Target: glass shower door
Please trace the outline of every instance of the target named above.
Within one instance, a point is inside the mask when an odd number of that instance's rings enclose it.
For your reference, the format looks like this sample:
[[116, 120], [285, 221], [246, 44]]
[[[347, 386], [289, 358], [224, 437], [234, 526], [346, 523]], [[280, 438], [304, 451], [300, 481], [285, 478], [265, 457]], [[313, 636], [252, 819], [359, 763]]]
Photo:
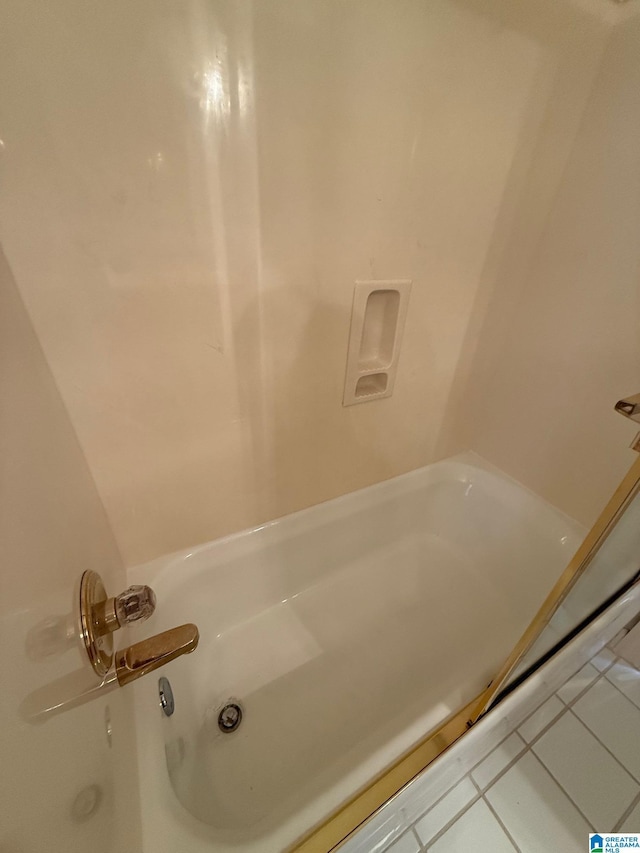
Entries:
[[640, 456], [635, 462], [592, 528], [527, 629], [479, 701], [472, 718], [474, 722], [496, 702], [511, 687], [548, 658], [556, 650], [570, 639], [592, 618], [599, 614], [611, 601], [640, 577]]

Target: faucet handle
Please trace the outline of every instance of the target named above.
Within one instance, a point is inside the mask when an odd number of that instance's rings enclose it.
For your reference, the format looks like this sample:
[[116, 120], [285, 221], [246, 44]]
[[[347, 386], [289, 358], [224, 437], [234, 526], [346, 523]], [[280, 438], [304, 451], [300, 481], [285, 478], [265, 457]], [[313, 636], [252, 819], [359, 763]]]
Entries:
[[193, 652], [197, 647], [199, 640], [199, 632], [196, 625], [188, 623], [163, 632], [129, 647], [115, 651], [115, 666], [118, 683], [123, 686], [145, 675], [182, 655]]
[[130, 623], [146, 619], [151, 616], [155, 609], [157, 599], [151, 587], [139, 585], [132, 586], [115, 597], [108, 597], [102, 580], [98, 574], [91, 570], [86, 570], [80, 580], [79, 596], [78, 633], [93, 669], [100, 678], [104, 679], [113, 664], [113, 632]]
[[114, 598], [114, 609], [117, 620], [120, 626], [148, 618], [154, 613], [156, 605], [156, 597], [154, 591], [147, 585], [133, 585]]

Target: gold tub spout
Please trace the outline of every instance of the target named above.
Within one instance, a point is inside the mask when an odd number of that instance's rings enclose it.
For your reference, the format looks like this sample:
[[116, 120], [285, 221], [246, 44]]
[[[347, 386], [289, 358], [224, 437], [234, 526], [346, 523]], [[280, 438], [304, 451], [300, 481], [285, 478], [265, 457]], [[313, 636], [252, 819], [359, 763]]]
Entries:
[[180, 656], [195, 651], [199, 641], [199, 633], [196, 625], [189, 623], [153, 636], [143, 641], [117, 651], [115, 655], [116, 676], [119, 684], [123, 686], [162, 666]]

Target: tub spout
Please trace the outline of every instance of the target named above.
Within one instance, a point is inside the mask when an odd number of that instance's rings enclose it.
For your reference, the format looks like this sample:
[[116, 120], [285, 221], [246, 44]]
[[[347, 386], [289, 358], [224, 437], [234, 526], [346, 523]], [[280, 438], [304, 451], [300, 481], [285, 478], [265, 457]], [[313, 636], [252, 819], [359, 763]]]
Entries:
[[115, 655], [116, 674], [119, 685], [123, 686], [143, 676], [182, 655], [193, 652], [197, 647], [199, 640], [199, 633], [196, 625], [190, 623], [166, 631], [123, 649], [117, 651]]

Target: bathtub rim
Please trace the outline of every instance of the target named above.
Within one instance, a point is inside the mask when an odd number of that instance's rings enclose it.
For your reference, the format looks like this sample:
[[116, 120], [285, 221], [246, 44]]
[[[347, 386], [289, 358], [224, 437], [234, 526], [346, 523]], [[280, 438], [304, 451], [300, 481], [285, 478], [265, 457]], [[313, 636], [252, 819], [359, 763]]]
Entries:
[[[158, 583], [163, 595], [169, 597], [176, 587], [204, 570], [199, 557], [205, 557], [213, 549], [217, 557], [237, 547], [253, 552], [289, 524], [295, 529], [304, 530], [320, 509], [329, 518], [360, 502], [365, 492], [373, 502], [379, 502], [409, 493], [420, 488], [423, 482], [453, 479], [465, 483], [474, 483], [473, 472], [478, 472], [490, 481], [509, 482], [525, 497], [544, 502], [558, 521], [562, 520], [580, 543], [586, 530], [580, 524], [471, 450], [423, 467], [242, 531], [158, 558], [129, 570], [132, 582]], [[337, 846], [380, 807], [464, 734], [470, 717], [470, 706], [478, 701], [480, 694], [467, 705], [451, 714], [434, 729], [425, 732], [423, 738], [397, 757], [392, 765], [386, 767], [337, 810], [300, 836], [285, 849], [302, 853], [326, 853]], [[172, 832], [186, 833], [195, 841], [210, 841], [208, 827], [196, 819], [179, 801], [170, 785], [161, 761], [154, 769], [161, 777], [158, 788], [150, 794], [152, 802], [143, 809], [149, 815], [158, 808], [158, 793], [167, 810], [166, 817], [173, 823]], [[324, 842], [317, 846], [317, 836], [336, 821], [337, 816], [352, 812], [356, 801], [360, 802], [366, 796], [369, 803], [354, 824], [351, 817], [345, 829], [333, 836], [329, 846]], [[385, 791], [383, 799], [372, 800], [370, 792], [372, 787], [383, 784]], [[138, 725], [145, 726], [145, 717], [136, 715]], [[141, 774], [149, 773], [149, 768], [141, 766]], [[141, 764], [147, 763], [141, 753]]]
[[589, 529], [474, 451], [468, 450], [347, 493], [238, 531], [161, 556], [129, 568], [127, 574], [133, 583], [158, 584], [163, 594], [170, 595], [176, 586], [184, 583], [185, 575], [175, 571], [179, 565], [182, 572], [197, 574], [204, 569], [197, 562], [209, 552], [223, 553], [234, 548], [246, 548], [249, 553], [264, 546], [269, 537], [277, 537], [283, 528], [289, 527], [303, 531], [309, 526], [320, 510], [329, 520], [366, 498], [368, 503], [373, 504], [397, 497], [419, 488], [427, 478], [434, 478], [432, 482], [449, 479], [447, 475], [452, 473], [458, 482], [471, 483], [473, 471], [479, 472], [490, 484], [501, 483], [514, 487], [524, 500], [545, 504], [549, 512], [549, 519], [566, 526], [578, 548], [588, 533]]

